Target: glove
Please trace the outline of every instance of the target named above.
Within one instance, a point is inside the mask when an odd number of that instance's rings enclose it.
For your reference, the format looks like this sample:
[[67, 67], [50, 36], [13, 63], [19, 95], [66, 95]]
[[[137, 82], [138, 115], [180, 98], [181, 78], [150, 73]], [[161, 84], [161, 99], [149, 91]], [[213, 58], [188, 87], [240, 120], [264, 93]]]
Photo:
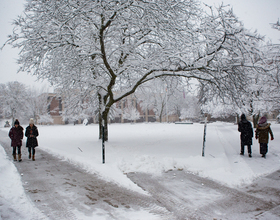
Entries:
[[271, 140], [274, 140], [274, 137], [271, 137]]

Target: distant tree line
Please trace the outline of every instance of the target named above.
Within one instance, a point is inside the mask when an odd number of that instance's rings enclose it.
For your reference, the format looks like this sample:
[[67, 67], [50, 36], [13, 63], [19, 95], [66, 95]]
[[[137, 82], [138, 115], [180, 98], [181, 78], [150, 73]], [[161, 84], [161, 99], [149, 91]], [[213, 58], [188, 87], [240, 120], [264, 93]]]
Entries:
[[30, 118], [34, 118], [36, 123], [47, 123], [52, 122], [51, 116], [49, 114], [48, 110], [48, 106], [52, 100], [48, 99], [48, 94], [44, 90], [40, 90], [35, 88], [30, 88], [21, 83], [15, 81], [13, 82], [9, 82], [5, 84], [0, 84], [0, 117], [3, 119], [11, 119], [13, 124], [15, 119], [19, 119], [22, 122], [28, 122]]

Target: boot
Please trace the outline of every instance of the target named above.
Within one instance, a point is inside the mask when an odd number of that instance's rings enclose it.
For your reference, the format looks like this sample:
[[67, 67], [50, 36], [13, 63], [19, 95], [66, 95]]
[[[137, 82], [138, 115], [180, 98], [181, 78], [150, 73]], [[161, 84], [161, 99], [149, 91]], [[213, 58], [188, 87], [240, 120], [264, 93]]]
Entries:
[[29, 159], [31, 159], [31, 153], [29, 153]]
[[16, 154], [13, 154], [14, 161], [17, 161]]
[[21, 154], [18, 154], [18, 161], [21, 162], [22, 161], [21, 156]]
[[35, 155], [32, 155], [32, 160], [35, 161]]
[[250, 159], [252, 156], [250, 152], [249, 155]]

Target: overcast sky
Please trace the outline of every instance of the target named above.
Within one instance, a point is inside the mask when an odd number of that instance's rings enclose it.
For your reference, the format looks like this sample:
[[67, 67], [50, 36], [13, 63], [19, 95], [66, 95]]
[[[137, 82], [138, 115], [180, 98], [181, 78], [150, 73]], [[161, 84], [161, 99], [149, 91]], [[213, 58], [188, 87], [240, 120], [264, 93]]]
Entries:
[[[262, 35], [266, 35], [266, 40], [270, 40], [274, 43], [280, 43], [280, 32], [271, 28], [271, 23], [275, 23], [280, 17], [280, 0], [222, 0], [224, 1], [216, 0], [201, 0], [208, 4], [217, 6], [223, 2], [225, 4], [230, 4], [235, 14], [244, 24], [245, 28], [249, 29], [253, 31], [257, 30]], [[0, 53], [0, 83], [5, 83], [11, 81], [18, 81], [27, 85], [30, 86], [40, 87], [46, 83], [35, 82], [36, 78], [21, 72], [17, 74], [18, 66], [16, 62], [19, 50], [13, 49], [9, 46], [6, 46]], [[2, 46], [7, 39], [7, 35], [12, 33], [11, 21], [23, 12], [25, 0], [0, 0], [0, 45]]]

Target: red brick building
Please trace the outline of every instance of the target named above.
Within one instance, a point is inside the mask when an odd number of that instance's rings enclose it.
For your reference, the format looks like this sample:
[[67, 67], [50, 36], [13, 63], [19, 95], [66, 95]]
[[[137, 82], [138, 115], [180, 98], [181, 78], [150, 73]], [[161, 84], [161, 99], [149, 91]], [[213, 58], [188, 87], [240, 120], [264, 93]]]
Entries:
[[63, 107], [62, 98], [57, 96], [53, 93], [49, 93], [48, 96], [48, 101], [51, 103], [48, 106], [48, 112], [51, 116], [54, 124], [64, 124], [64, 122], [62, 116]]

